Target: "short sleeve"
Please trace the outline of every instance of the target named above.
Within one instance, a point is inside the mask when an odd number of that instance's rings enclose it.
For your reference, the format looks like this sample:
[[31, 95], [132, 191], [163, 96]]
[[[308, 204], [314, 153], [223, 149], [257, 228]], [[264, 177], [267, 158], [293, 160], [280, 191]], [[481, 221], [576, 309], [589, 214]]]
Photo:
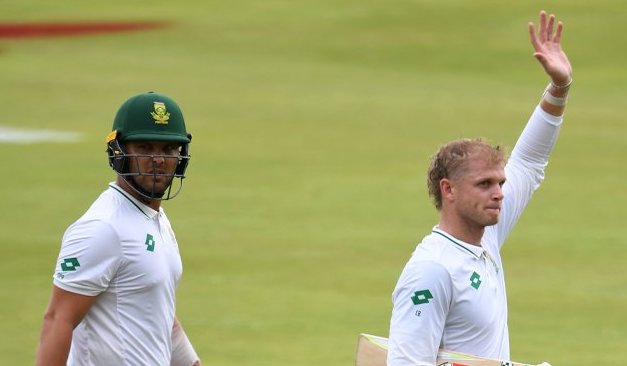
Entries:
[[122, 258], [120, 241], [116, 232], [109, 223], [99, 220], [92, 220], [88, 221], [79, 221], [68, 228], [64, 235], [61, 248], [55, 269], [54, 282], [56, 286], [68, 291], [88, 296], [96, 296], [107, 289], [121, 262]]
[[431, 261], [415, 262], [403, 271], [393, 295], [393, 308], [390, 327], [389, 343], [387, 365], [392, 366], [410, 366], [434, 365], [442, 337], [445, 323], [452, 297], [452, 282], [448, 271], [440, 264]]

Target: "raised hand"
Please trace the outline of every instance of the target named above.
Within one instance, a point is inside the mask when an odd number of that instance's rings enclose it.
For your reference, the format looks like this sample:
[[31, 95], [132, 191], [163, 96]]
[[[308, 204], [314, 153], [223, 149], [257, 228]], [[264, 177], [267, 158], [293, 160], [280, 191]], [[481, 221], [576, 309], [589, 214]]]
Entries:
[[549, 17], [543, 9], [540, 13], [540, 27], [537, 33], [533, 22], [528, 23], [528, 28], [532, 44], [535, 51], [534, 56], [541, 64], [546, 72], [550, 77], [554, 85], [558, 88], [568, 86], [572, 80], [572, 68], [567, 56], [561, 48], [560, 42], [563, 29], [563, 25], [560, 20], [555, 27], [555, 17], [552, 13]]

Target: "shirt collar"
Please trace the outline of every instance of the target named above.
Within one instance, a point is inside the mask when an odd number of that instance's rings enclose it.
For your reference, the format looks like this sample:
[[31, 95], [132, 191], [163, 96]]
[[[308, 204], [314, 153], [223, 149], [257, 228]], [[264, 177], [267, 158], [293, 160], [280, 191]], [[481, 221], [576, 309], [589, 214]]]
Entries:
[[115, 182], [110, 182], [109, 186], [116, 191], [121, 194], [127, 199], [141, 212], [150, 219], [154, 219], [159, 215], [161, 211], [161, 206], [158, 212], [142, 202], [138, 200], [125, 191]]
[[456, 247], [461, 250], [470, 254], [474, 257], [478, 259], [484, 254], [485, 250], [483, 247], [467, 243], [458, 239], [436, 226], [432, 230], [432, 232], [443, 237]]

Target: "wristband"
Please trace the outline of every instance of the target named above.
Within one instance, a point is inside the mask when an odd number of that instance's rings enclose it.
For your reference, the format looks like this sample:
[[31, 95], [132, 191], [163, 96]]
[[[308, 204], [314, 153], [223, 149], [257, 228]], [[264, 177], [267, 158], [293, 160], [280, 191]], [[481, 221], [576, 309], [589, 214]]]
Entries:
[[553, 82], [553, 80], [552, 79], [550, 84], [556, 89], [559, 90], [564, 90], [569, 89], [573, 81], [572, 76], [567, 83], [565, 85], [561, 86], [558, 85]]
[[552, 105], [562, 107], [566, 105], [567, 100], [567, 96], [561, 97], [556, 97], [552, 95], [549, 91], [549, 87], [553, 84], [550, 84], [545, 90], [543, 96], [543, 100]]

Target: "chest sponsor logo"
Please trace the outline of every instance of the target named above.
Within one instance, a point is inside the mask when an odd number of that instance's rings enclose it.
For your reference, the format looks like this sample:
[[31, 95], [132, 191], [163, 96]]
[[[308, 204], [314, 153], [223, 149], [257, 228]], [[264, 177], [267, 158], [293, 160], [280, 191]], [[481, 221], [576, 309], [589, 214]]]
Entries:
[[412, 301], [414, 305], [426, 304], [434, 297], [428, 289], [424, 289], [426, 290], [416, 291], [414, 294], [411, 298]]
[[151, 234], [147, 234], [145, 242], [146, 247], [147, 251], [154, 252], [156, 243], [153, 236]]
[[482, 282], [480, 278], [480, 276], [477, 272], [473, 272], [473, 273], [470, 278], [470, 282], [472, 287], [478, 290]]

